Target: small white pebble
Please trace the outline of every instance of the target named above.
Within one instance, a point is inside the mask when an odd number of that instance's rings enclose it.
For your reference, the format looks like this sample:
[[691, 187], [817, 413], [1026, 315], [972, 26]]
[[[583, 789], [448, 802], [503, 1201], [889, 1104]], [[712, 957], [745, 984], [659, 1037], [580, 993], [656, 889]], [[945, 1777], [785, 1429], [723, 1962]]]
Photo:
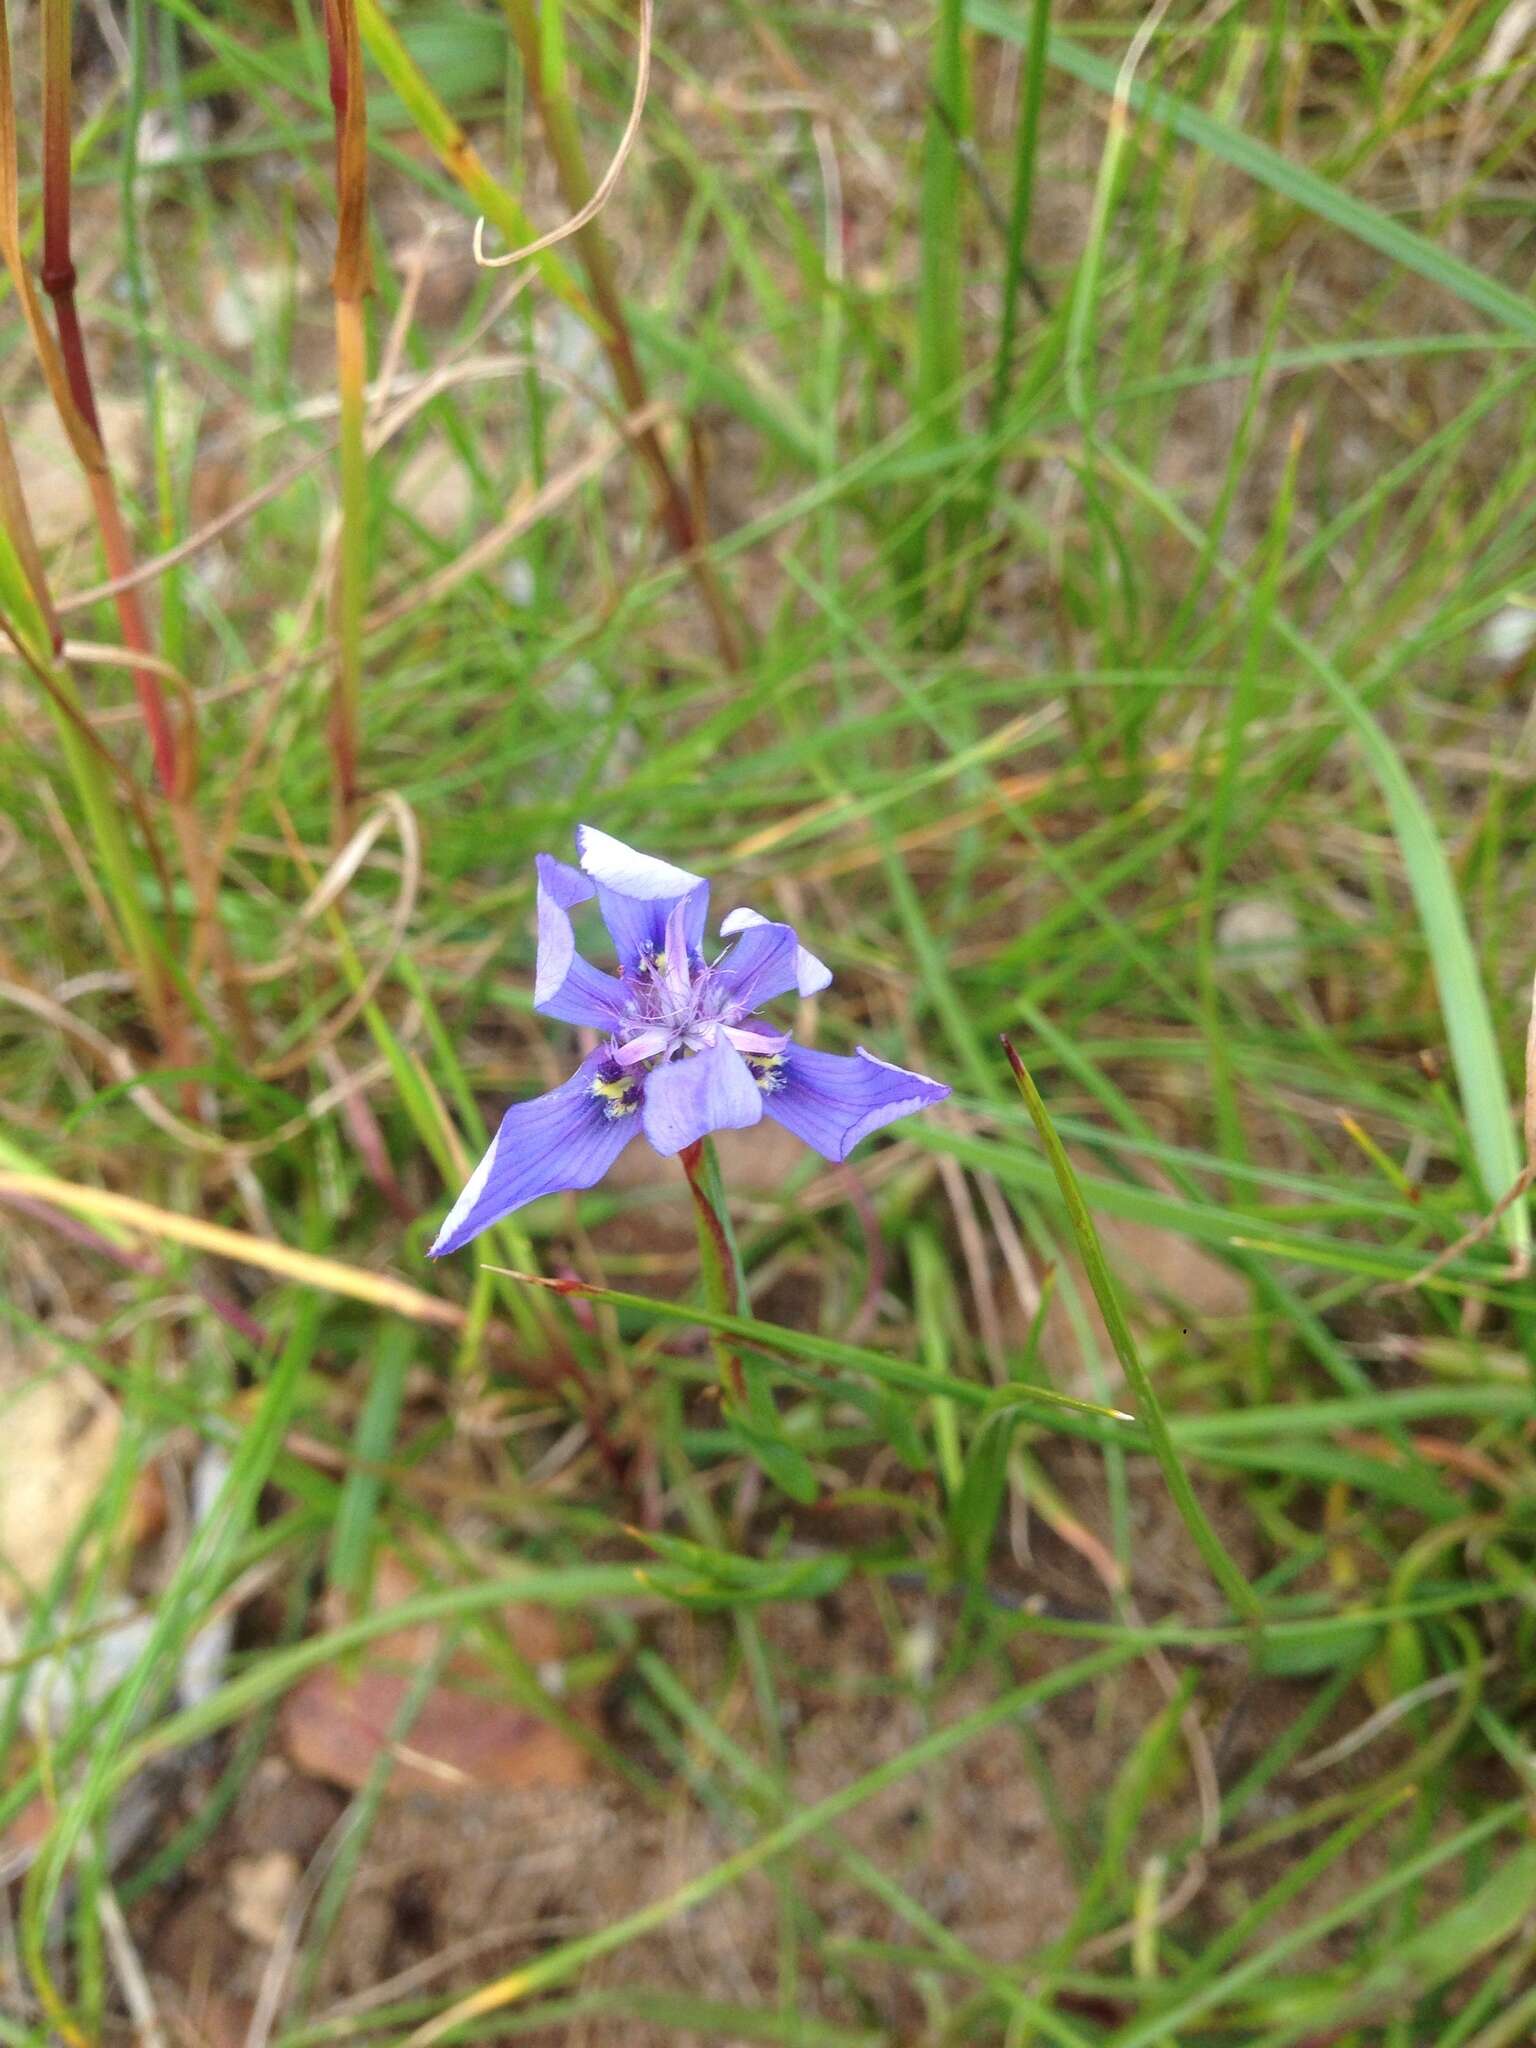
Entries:
[[1508, 602], [1487, 621], [1483, 629], [1481, 651], [1486, 659], [1500, 666], [1511, 664], [1523, 657], [1536, 642], [1536, 600]]
[[1271, 899], [1251, 898], [1236, 901], [1221, 913], [1216, 926], [1216, 945], [1230, 967], [1250, 974], [1265, 988], [1274, 994], [1298, 986], [1304, 972], [1304, 953], [1299, 922], [1289, 906]]
[[919, 1687], [926, 1687], [931, 1684], [936, 1665], [939, 1645], [937, 1629], [930, 1618], [924, 1617], [913, 1624], [901, 1639], [897, 1648], [897, 1662], [901, 1674]]

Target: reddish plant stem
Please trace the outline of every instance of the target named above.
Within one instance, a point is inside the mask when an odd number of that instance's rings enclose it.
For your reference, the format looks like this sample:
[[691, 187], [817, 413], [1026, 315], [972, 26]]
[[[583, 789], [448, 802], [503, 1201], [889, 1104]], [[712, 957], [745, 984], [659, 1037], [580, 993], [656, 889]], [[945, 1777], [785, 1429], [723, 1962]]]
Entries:
[[[131, 857], [110, 792], [110, 778], [121, 773], [87, 723], [71, 680], [59, 662], [62, 634], [8, 442], [0, 432], [0, 512], [37, 606], [47, 646], [20, 647], [49, 701], [99, 860], [108, 871], [116, 915], [109, 939], [124, 945], [155, 1031], [175, 1064], [187, 1064], [180, 1006], [163, 946], [138, 900]], [[76, 403], [60, 346], [48, 321], [20, 235], [16, 102], [6, 4], [0, 0], [0, 252], [40, 367], [67, 438], [87, 478], [105, 463], [98, 438]], [[68, 37], [60, 44], [56, 21], [50, 49], [64, 51], [64, 76], [53, 80], [46, 127], [52, 167], [44, 198], [54, 206], [54, 257], [61, 219], [57, 211], [59, 137], [63, 137], [66, 180], [62, 226], [67, 239]], [[137, 785], [127, 782], [127, 801], [141, 819], [147, 848], [164, 878], [158, 845]], [[111, 763], [104, 777], [102, 758]]]
[[[131, 656], [153, 657], [154, 649], [138, 585], [133, 580], [135, 559], [106, 454], [76, 297], [77, 275], [72, 257], [71, 68], [72, 0], [43, 0], [43, 235], [41, 283], [53, 305], [63, 390], [51, 379], [69, 437], [87, 477], [110, 581], [123, 584], [113, 595], [123, 643]], [[243, 1054], [251, 1056], [256, 1042], [237, 966], [217, 909], [217, 876], [205, 848], [191, 801], [197, 762], [195, 704], [188, 691], [183, 733], [178, 740], [158, 675], [148, 660], [132, 668], [135, 691], [150, 741], [158, 784], [169, 800], [172, 823], [192, 890], [196, 930], [195, 954], [210, 957], [218, 973], [233, 1033]], [[190, 1064], [191, 1053], [178, 996], [167, 984], [162, 1025], [168, 1054], [179, 1064]], [[195, 1092], [189, 1083], [182, 1093], [187, 1114], [197, 1117]], [[12, 109], [7, 46], [6, 106]]]
[[[97, 1254], [126, 1271], [169, 1283], [171, 1277], [163, 1263], [153, 1253], [133, 1250], [111, 1241], [67, 1212], [13, 1192], [0, 1198], [8, 1208], [31, 1218], [67, 1240]], [[262, 1348], [270, 1341], [266, 1329], [237, 1302], [197, 1281], [194, 1288], [211, 1312], [255, 1347]]]
[[[86, 434], [75, 442], [88, 478], [110, 581], [131, 575], [135, 561], [106, 457], [75, 295], [76, 273], [71, 254], [71, 0], [44, 0], [42, 11], [43, 75], [43, 242], [41, 282], [54, 307], [59, 349], [69, 394]], [[159, 785], [169, 795], [182, 794], [174, 732], [158, 677], [149, 666], [134, 667], [133, 682], [150, 740]], [[131, 655], [148, 655], [154, 652], [137, 588], [131, 585], [117, 593], [115, 601], [123, 641]]]
[[[707, 1184], [711, 1177], [705, 1155], [705, 1139], [685, 1147], [679, 1155], [697, 1213], [706, 1294], [712, 1306], [737, 1315], [747, 1312], [737, 1282], [737, 1254], [726, 1217], [721, 1214]], [[738, 1352], [726, 1337], [718, 1334], [713, 1340], [718, 1363], [732, 1395], [744, 1408], [748, 1399], [744, 1372]]]

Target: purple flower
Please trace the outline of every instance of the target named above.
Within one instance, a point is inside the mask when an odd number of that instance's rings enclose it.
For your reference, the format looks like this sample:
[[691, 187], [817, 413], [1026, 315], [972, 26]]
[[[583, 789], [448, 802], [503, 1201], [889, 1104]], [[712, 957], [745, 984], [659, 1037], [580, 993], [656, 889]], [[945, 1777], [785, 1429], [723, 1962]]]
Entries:
[[[809, 996], [830, 984], [831, 972], [801, 945], [790, 927], [738, 908], [719, 927], [735, 943], [713, 961], [703, 954], [709, 883], [686, 871], [645, 855], [592, 827], [577, 832], [580, 868], [538, 855], [538, 939], [534, 1007], [546, 1015], [601, 1031], [606, 1039], [559, 1088], [510, 1109], [431, 1247], [433, 1257], [453, 1251], [524, 1204], [552, 1192], [591, 1188], [640, 1129], [661, 1156], [671, 1157], [714, 1131], [755, 1125], [766, 1113], [828, 1159], [842, 1160], [860, 1139], [894, 1119], [944, 1099], [949, 1087], [879, 1059], [861, 1048], [851, 1058], [804, 1049], [760, 1013], [763, 1006], [793, 990]], [[618, 976], [596, 969], [576, 952], [570, 911], [594, 896], [619, 956]]]

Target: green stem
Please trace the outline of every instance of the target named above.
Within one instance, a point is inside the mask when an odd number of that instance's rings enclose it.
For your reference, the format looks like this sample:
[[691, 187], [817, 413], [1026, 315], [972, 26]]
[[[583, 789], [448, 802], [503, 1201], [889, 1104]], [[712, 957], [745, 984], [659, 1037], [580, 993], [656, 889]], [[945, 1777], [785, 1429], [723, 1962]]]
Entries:
[[1065, 1150], [1032, 1079], [1006, 1035], [1001, 1042], [1054, 1173], [1087, 1274], [1117, 1356], [1136, 1401], [1138, 1413], [1179, 1514], [1211, 1572], [1239, 1615], [1261, 1626], [1263, 1617], [1260, 1601], [1207, 1518], [1193, 1490], [1149, 1376], [1140, 1358], [1094, 1225]]

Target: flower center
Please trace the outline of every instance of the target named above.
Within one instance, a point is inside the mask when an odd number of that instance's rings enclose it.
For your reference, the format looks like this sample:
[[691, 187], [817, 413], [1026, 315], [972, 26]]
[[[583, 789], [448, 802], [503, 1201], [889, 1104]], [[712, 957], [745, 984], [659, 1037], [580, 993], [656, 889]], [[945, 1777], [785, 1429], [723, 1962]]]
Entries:
[[743, 1023], [748, 1006], [734, 993], [728, 980], [697, 954], [675, 960], [659, 950], [647, 955], [637, 969], [625, 974], [626, 1002], [591, 1090], [609, 1120], [631, 1114], [643, 1103], [645, 1075], [661, 1064], [712, 1048], [723, 1032], [742, 1054], [758, 1087], [767, 1095], [783, 1085], [787, 1034]]
[[620, 1065], [653, 1064], [712, 1046], [722, 1023], [734, 1022], [739, 1012], [712, 968], [698, 957], [674, 963], [663, 952], [650, 955], [634, 975], [626, 977], [628, 1000], [613, 1043]]

